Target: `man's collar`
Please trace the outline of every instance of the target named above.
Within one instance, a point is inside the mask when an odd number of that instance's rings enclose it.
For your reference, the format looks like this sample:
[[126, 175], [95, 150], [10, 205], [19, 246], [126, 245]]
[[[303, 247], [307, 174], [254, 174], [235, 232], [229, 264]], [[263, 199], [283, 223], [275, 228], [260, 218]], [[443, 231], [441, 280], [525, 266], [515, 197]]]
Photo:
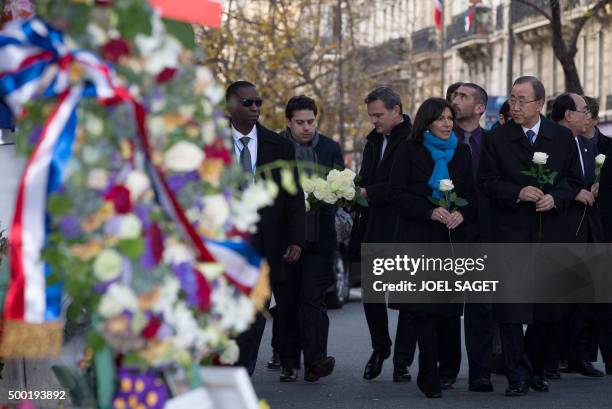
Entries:
[[527, 127], [521, 126], [521, 127], [524, 133], [526, 134], [528, 130], [531, 130], [536, 134], [534, 135], [538, 135], [541, 125], [542, 121], [541, 117], [539, 116], [536, 124], [530, 128], [525, 128]]

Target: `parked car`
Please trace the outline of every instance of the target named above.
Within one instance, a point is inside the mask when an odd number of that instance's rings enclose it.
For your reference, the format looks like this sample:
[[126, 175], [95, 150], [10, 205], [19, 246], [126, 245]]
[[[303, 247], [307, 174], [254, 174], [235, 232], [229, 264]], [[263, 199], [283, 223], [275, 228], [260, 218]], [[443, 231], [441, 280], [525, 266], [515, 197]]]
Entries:
[[341, 308], [349, 299], [349, 294], [351, 286], [351, 272], [348, 254], [348, 244], [353, 221], [352, 216], [342, 208], [337, 208], [335, 220], [337, 239], [337, 246], [334, 258], [334, 283], [328, 288], [326, 298], [326, 304], [329, 309], [336, 309]]

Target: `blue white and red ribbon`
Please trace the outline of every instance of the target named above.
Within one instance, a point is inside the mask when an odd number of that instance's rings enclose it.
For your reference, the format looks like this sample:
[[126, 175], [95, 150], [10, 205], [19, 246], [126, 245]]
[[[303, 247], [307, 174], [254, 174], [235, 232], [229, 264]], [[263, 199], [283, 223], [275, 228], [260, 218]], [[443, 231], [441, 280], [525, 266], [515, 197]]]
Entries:
[[[0, 34], [0, 95], [17, 117], [21, 114], [24, 104], [36, 98], [55, 97], [58, 101], [43, 130], [32, 155], [28, 161], [19, 185], [14, 217], [9, 236], [11, 244], [11, 275], [4, 310], [4, 319], [38, 323], [59, 319], [61, 296], [61, 289], [45, 284], [49, 270], [41, 258], [41, 252], [45, 246], [48, 216], [46, 210], [48, 195], [61, 187], [66, 166], [71, 156], [77, 121], [76, 112], [79, 102], [85, 97], [96, 97], [101, 104], [108, 106], [126, 102], [132, 104], [141, 147], [158, 196], [163, 207], [182, 229], [197, 251], [200, 261], [212, 263], [215, 259], [186, 217], [184, 211], [170, 188], [161, 170], [153, 164], [145, 123], [146, 111], [117, 80], [110, 66], [93, 54], [82, 50], [70, 50], [64, 42], [62, 34], [37, 17], [26, 21], [17, 21], [7, 24]], [[214, 248], [224, 265], [241, 266], [243, 268], [231, 268], [225, 275], [247, 293], [255, 284], [255, 271], [248, 267], [254, 259], [244, 256], [245, 252]], [[70, 66], [76, 63], [83, 72], [79, 85], [70, 84]]]

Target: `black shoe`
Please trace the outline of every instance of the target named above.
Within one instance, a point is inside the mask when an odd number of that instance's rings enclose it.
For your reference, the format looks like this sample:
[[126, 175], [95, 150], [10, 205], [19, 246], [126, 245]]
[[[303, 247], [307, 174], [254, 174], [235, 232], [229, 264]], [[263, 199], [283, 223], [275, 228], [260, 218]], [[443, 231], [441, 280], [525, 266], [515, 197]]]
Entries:
[[482, 378], [482, 379], [478, 379], [472, 383], [469, 384], [469, 391], [476, 392], [493, 392], [493, 386], [489, 378]]
[[544, 375], [546, 379], [551, 380], [561, 380], [561, 374], [560, 370], [553, 370], [549, 371], [545, 371]]
[[529, 383], [529, 387], [535, 391], [540, 392], [548, 392], [549, 390], [549, 386], [543, 376], [534, 376], [530, 382]]
[[417, 386], [421, 392], [423, 392], [427, 398], [440, 398], [442, 397], [442, 393], [438, 385], [424, 384], [422, 380], [423, 379], [418, 377], [420, 376], [417, 376]]
[[333, 372], [335, 365], [335, 358], [330, 356], [322, 359], [318, 361], [314, 364], [306, 368], [305, 373], [304, 380], [311, 382], [317, 382], [320, 378], [328, 376]]
[[273, 370], [277, 370], [281, 368], [280, 358], [278, 352], [274, 351], [272, 356], [270, 360], [269, 360], [267, 364], [267, 368]]
[[292, 368], [281, 368], [280, 378], [280, 382], [296, 382], [298, 378], [298, 369]]
[[606, 376], [603, 372], [597, 369], [593, 366], [591, 362], [584, 360], [579, 362], [579, 373], [584, 376], [589, 377], [598, 378]]
[[505, 392], [505, 396], [509, 397], [524, 396], [528, 394], [529, 387], [528, 387], [527, 383], [522, 382], [524, 383], [510, 385], [506, 388]]
[[440, 385], [442, 390], [449, 390], [453, 389], [453, 385], [455, 384], [457, 378], [440, 377]]
[[369, 380], [373, 379], [379, 376], [382, 370], [382, 366], [385, 359], [387, 359], [390, 355], [390, 351], [380, 352], [375, 350], [370, 357], [368, 361], [364, 371], [363, 378]]
[[410, 375], [408, 367], [404, 365], [400, 366], [394, 366], [393, 377], [393, 382], [410, 382], [411, 380], [411, 375]]

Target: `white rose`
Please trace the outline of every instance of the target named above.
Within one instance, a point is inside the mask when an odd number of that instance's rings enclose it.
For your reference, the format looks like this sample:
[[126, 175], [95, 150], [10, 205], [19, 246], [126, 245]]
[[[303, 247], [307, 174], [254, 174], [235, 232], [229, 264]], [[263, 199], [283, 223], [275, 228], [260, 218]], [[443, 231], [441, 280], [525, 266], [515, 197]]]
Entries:
[[163, 257], [164, 263], [173, 265], [177, 265], [185, 262], [189, 263], [193, 261], [193, 257], [188, 247], [173, 240], [169, 239], [165, 242]]
[[351, 169], [345, 168], [341, 173], [341, 178], [348, 181], [354, 181], [354, 180], [356, 176], [355, 171], [354, 173]]
[[142, 232], [142, 224], [139, 218], [132, 214], [128, 214], [120, 216], [118, 237], [121, 239], [135, 239], [140, 237]]
[[105, 249], [99, 253], [94, 261], [93, 268], [94, 275], [99, 281], [104, 282], [110, 281], [116, 279], [120, 274], [123, 260], [119, 253], [111, 249]]
[[150, 185], [149, 179], [146, 174], [142, 172], [133, 170], [128, 175], [125, 182], [125, 185], [130, 192], [131, 199], [134, 201], [140, 197], [144, 193], [149, 189]]
[[87, 187], [92, 189], [99, 190], [105, 189], [108, 185], [108, 181], [109, 179], [108, 174], [106, 170], [100, 168], [96, 168], [89, 171], [87, 181]]
[[596, 165], [602, 166], [604, 164], [606, 157], [606, 155], [604, 154], [598, 154], [595, 158]]
[[312, 193], [314, 194], [315, 198], [319, 200], [323, 200], [323, 196], [324, 197], [330, 193], [330, 190], [328, 184], [325, 179], [317, 178], [314, 181], [314, 189]]
[[547, 162], [548, 156], [549, 155], [543, 152], [535, 152], [533, 156], [533, 163], [537, 164], [538, 165], [545, 165]]
[[355, 189], [353, 188], [351, 189], [347, 189], [342, 192], [342, 197], [349, 201], [354, 199], [355, 195]]
[[103, 121], [96, 116], [90, 115], [85, 120], [85, 129], [87, 133], [93, 136], [97, 137], [102, 135], [104, 127], [103, 126]]
[[137, 297], [131, 288], [114, 282], [108, 289], [106, 293], [102, 297], [98, 309], [99, 314], [104, 318], [111, 318], [120, 314], [125, 310], [132, 312], [138, 310], [139, 304]]
[[224, 351], [220, 357], [220, 361], [222, 364], [231, 365], [238, 361], [239, 353], [239, 348], [235, 340], [229, 340]]
[[215, 230], [223, 227], [229, 218], [230, 214], [230, 209], [224, 194], [216, 194], [211, 196], [205, 196], [203, 200], [204, 208], [200, 220], [205, 227]]
[[301, 182], [302, 187], [304, 192], [307, 194], [313, 193], [314, 189], [315, 186], [313, 181], [310, 179], [306, 177], [302, 177]]
[[452, 180], [448, 179], [441, 179], [439, 182], [439, 190], [442, 192], [448, 192], [453, 190], [454, 188], [454, 186]]
[[179, 141], [173, 145], [170, 149], [165, 152], [164, 159], [164, 166], [168, 169], [175, 172], [188, 172], [196, 170], [199, 168], [205, 157], [204, 152], [199, 147], [192, 143], [185, 141]]
[[338, 201], [338, 197], [334, 192], [328, 191], [322, 200], [327, 203], [330, 204], [334, 204]]
[[249, 186], [243, 193], [241, 199], [245, 204], [250, 205], [257, 209], [268, 206], [273, 204], [274, 199], [271, 195], [272, 192], [268, 190], [267, 182], [262, 181], [258, 181], [258, 182]]

